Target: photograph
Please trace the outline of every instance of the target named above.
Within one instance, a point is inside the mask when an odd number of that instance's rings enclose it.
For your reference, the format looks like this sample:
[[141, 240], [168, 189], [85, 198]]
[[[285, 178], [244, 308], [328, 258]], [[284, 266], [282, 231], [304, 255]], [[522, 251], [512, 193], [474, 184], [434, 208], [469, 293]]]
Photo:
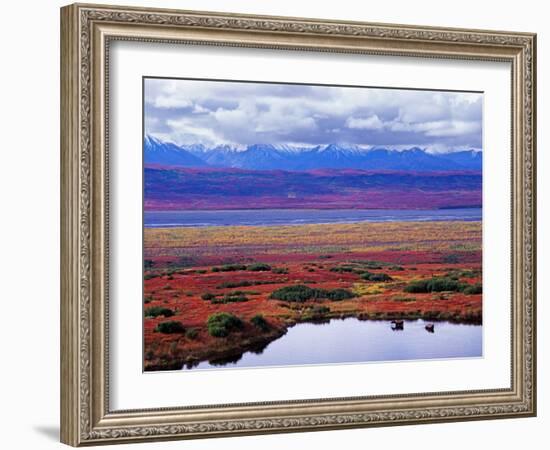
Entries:
[[143, 76], [143, 147], [134, 149], [143, 159], [143, 370], [147, 372], [211, 370], [312, 365], [376, 363], [443, 358], [478, 358], [483, 356], [483, 277], [482, 266], [483, 190], [483, 92], [401, 88], [154, 77]]
[[[23, 178], [30, 161], [39, 161], [11, 144], [8, 155], [22, 154], [22, 163], [10, 166], [13, 175], [27, 184], [29, 220], [11, 221], [24, 231], [24, 239], [12, 239], [18, 258], [6, 260], [23, 275], [28, 276], [20, 243], [37, 238], [59, 250], [59, 309], [38, 301], [40, 323], [56, 323], [59, 357], [34, 352], [56, 364], [59, 398], [59, 441], [72, 447], [148, 442], [152, 447], [168, 441], [239, 437], [270, 447], [268, 439], [310, 439], [319, 430], [320, 442], [304, 447], [334, 447], [338, 436], [367, 430], [370, 444], [398, 441], [424, 448], [427, 442], [410, 425], [426, 426], [441, 437], [427, 440], [446, 443], [450, 424], [478, 442], [498, 439], [512, 448], [528, 434], [535, 436], [541, 422], [514, 431], [509, 425], [537, 415], [537, 64], [543, 15], [493, 5], [457, 8], [453, 15], [399, 0], [400, 6], [380, 4], [380, 12], [351, 5], [224, 5], [221, 12], [198, 3], [136, 6], [75, 4], [62, 6], [49, 25], [60, 63], [52, 74], [60, 113], [42, 115], [36, 136], [59, 139], [58, 168], [36, 163], [37, 171]], [[9, 110], [19, 125], [7, 134], [20, 141], [29, 136], [28, 102], [21, 101], [21, 91], [36, 98], [39, 80], [14, 72], [25, 89], [12, 89], [17, 106]], [[59, 242], [36, 232], [36, 217], [57, 213]], [[59, 210], [36, 198], [54, 186]], [[28, 281], [7, 283], [17, 300]], [[58, 184], [27, 182], [43, 176], [58, 175]], [[53, 279], [46, 269], [36, 272], [41, 286]], [[39, 40], [25, 54], [56, 58], [36, 50]], [[21, 320], [7, 320], [21, 337]], [[462, 448], [466, 442], [455, 440], [451, 444]]]

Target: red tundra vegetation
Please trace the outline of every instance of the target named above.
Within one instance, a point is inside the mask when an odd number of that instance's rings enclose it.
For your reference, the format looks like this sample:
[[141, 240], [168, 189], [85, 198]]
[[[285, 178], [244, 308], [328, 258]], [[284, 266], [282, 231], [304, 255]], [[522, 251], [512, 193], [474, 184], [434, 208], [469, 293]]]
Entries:
[[334, 318], [356, 317], [362, 320], [426, 319], [481, 324], [482, 311], [481, 222], [408, 222], [281, 226], [239, 226], [192, 228], [145, 228], [144, 293], [144, 370], [170, 370], [190, 367], [202, 361], [221, 362], [238, 358], [243, 352], [260, 350], [270, 342], [284, 335], [289, 327], [304, 321], [324, 321]]

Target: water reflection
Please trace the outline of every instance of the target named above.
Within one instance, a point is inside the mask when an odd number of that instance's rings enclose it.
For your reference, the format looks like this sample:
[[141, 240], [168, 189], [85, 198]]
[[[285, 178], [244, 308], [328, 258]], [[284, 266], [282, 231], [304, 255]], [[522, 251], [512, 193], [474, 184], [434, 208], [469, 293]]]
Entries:
[[[482, 326], [444, 322], [427, 322], [422, 320], [368, 321], [351, 318], [330, 320], [323, 323], [302, 323], [290, 328], [284, 336], [266, 345], [259, 346], [244, 353], [240, 353], [221, 359], [193, 364], [193, 369], [232, 368], [342, 363], [468, 357], [482, 357]], [[184, 370], [192, 367], [186, 366]]]

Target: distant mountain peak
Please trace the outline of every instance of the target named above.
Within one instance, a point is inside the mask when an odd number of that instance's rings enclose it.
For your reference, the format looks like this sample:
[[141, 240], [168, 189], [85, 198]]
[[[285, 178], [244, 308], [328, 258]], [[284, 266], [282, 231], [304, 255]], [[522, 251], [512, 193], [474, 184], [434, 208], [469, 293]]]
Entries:
[[190, 152], [170, 142], [164, 142], [153, 136], [147, 134], [144, 138], [144, 160], [145, 164], [155, 164], [168, 166], [185, 167], [206, 167], [207, 165], [203, 160]]
[[420, 147], [398, 150], [381, 147], [368, 148], [350, 144], [332, 143], [312, 147], [284, 144], [254, 144], [241, 148], [225, 144], [212, 147], [207, 147], [202, 144], [185, 145], [179, 146], [170, 142], [166, 142], [148, 134], [144, 138], [144, 163], [181, 167], [200, 167], [233, 168], [252, 170], [286, 170], [297, 171], [327, 169], [395, 170], [431, 171], [482, 170], [482, 152], [471, 149], [449, 153], [430, 153]]

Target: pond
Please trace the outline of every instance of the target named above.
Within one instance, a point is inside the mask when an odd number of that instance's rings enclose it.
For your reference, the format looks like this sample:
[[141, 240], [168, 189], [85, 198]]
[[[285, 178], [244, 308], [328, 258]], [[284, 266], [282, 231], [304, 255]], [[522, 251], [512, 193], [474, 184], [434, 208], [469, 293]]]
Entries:
[[268, 344], [265, 348], [246, 352], [235, 357], [232, 361], [202, 362], [190, 369], [184, 366], [183, 370], [190, 370], [220, 368], [242, 368], [276, 366], [393, 361], [441, 358], [461, 358], [482, 356], [482, 326], [444, 322], [434, 322], [433, 332], [425, 327], [433, 323], [420, 320], [404, 321], [402, 329], [393, 329], [390, 321], [361, 320], [354, 318], [333, 319], [325, 323], [301, 323], [290, 328], [284, 336]]

